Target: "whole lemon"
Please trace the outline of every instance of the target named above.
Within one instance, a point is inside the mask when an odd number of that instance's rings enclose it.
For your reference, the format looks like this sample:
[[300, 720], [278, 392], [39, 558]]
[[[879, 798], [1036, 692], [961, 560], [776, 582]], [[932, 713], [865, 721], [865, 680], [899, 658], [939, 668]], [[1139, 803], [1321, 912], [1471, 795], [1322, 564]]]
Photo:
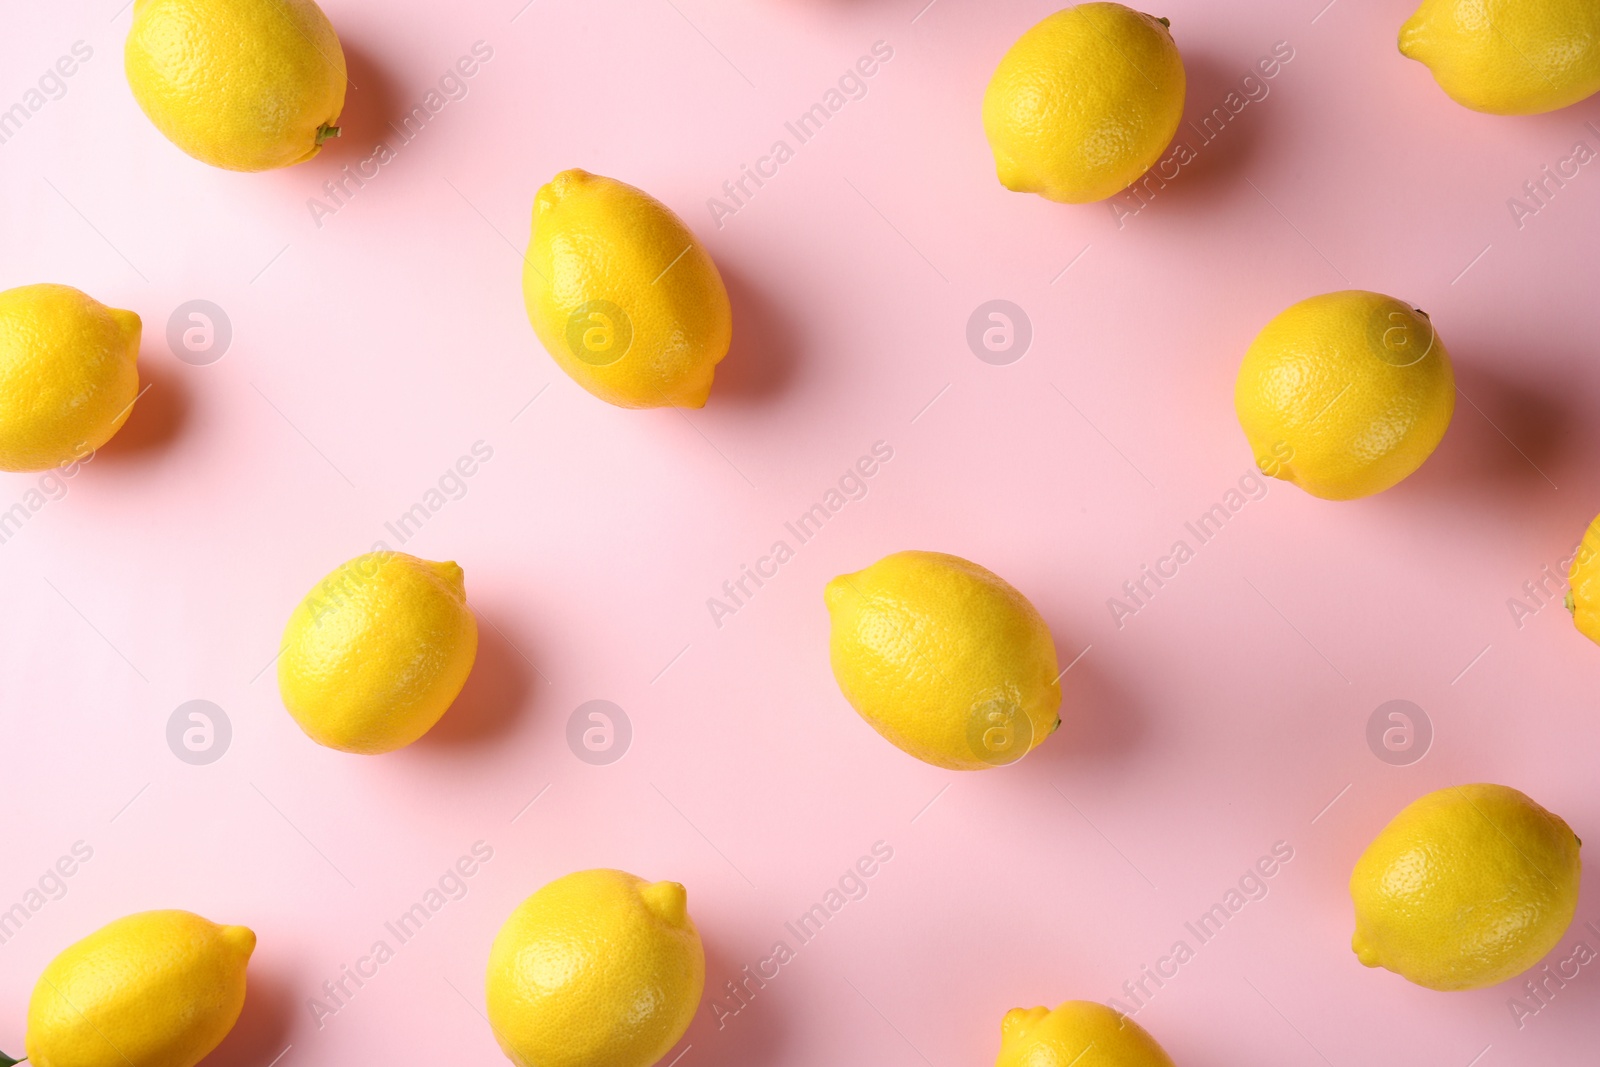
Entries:
[[246, 998], [246, 966], [257, 942], [254, 932], [241, 926], [220, 926], [187, 911], [149, 911], [120, 918], [66, 949], [45, 968], [33, 992], [27, 1016], [26, 1052], [33, 1067], [196, 1067], [232, 1030]]
[[1014, 191], [1036, 193], [1056, 202], [1081, 203], [1104, 200], [1125, 189], [1159, 160], [1176, 133], [1183, 113], [1186, 89], [1185, 69], [1165, 20], [1142, 14], [1118, 3], [1085, 3], [1054, 13], [1027, 31], [1005, 55], [988, 85], [983, 104], [983, 120], [1001, 184]]
[[322, 745], [351, 753], [374, 754], [398, 750], [418, 740], [440, 720], [464, 685], [476, 659], [478, 625], [465, 597], [463, 570], [454, 562], [435, 563], [399, 552], [381, 551], [351, 559], [323, 579], [294, 611], [284, 631], [278, 664], [279, 685], [285, 706], [306, 734]]
[[236, 171], [263, 171], [301, 163], [317, 155], [325, 138], [338, 135], [337, 121], [345, 100], [347, 77], [345, 57], [333, 26], [313, 0], [136, 0], [124, 57], [127, 78], [139, 106], [162, 133], [183, 151], [207, 164]]
[[1443, 789], [1420, 798], [1400, 812], [1366, 849], [1355, 866], [1349, 883], [1357, 923], [1351, 946], [1364, 966], [1384, 967], [1421, 986], [1438, 990], [1474, 989], [1495, 984], [1527, 971], [1558, 943], [1574, 918], [1580, 886], [1580, 842], [1566, 823], [1517, 790], [1500, 785], [1477, 784]]
[[11, 471], [40, 471], [81, 460], [107, 442], [124, 424], [138, 395], [137, 359], [141, 336], [141, 319], [133, 312], [109, 308], [71, 286], [36, 284], [0, 292], [0, 469]]
[[685, 887], [675, 882], [649, 883], [622, 871], [601, 869], [572, 873], [549, 883], [522, 903], [499, 931], [490, 953], [486, 981], [488, 1019], [504, 1052], [518, 1067], [650, 1067], [674, 1046], [692, 1021], [703, 992], [705, 965], [702, 942], [687, 909]]
[[1435, 449], [1447, 429], [1454, 411], [1455, 387], [1451, 361], [1427, 314], [1391, 297], [1359, 290], [1320, 295], [1293, 305], [1270, 322], [1248, 349], [1236, 380], [1235, 401], [1238, 418], [1263, 473], [1286, 480], [1320, 498], [1340, 500], [1359, 498], [1389, 489], [1417, 469]]
[[1002, 1019], [1002, 1045], [995, 1067], [1174, 1067], [1172, 1060], [1150, 1034], [1130, 1018], [1102, 1004], [1084, 1001], [1067, 1001], [1052, 1011], [1044, 1007], [1011, 1010]]
[[864, 570], [835, 577], [824, 590], [831, 621], [830, 653], [834, 675], [846, 699], [870, 725], [897, 747], [930, 764], [956, 770], [981, 770], [1016, 762], [1059, 727], [1060, 688], [1056, 654], [1048, 626], [1028, 599], [997, 575], [958, 556], [923, 551], [904, 551], [887, 556]]
[[1400, 53], [1429, 67], [1441, 88], [1458, 103], [1477, 111], [1506, 115], [1538, 114], [1570, 106], [1600, 91], [1600, 5], [1591, 0], [1425, 0], [1399, 32]]
[[527, 312], [538, 337], [560, 367], [582, 387], [607, 402], [623, 408], [702, 407], [708, 398], [716, 366], [728, 352], [732, 334], [731, 306], [721, 276], [703, 245], [676, 214], [645, 192], [618, 181], [571, 168], [538, 190], [522, 280]]
[[1600, 517], [1596, 517], [1588, 527], [1569, 568], [1569, 590], [1565, 601], [1578, 630], [1592, 641], [1600, 644]]

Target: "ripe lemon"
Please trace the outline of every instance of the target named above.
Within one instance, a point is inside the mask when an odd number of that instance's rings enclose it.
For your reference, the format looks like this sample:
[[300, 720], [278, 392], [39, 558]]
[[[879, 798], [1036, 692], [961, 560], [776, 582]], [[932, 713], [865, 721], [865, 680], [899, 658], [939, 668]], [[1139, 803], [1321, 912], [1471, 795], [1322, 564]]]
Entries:
[[118, 919], [66, 949], [45, 968], [32, 994], [27, 1017], [26, 1048], [30, 1067], [194, 1067], [222, 1041], [236, 1023], [246, 996], [246, 966], [256, 944], [256, 934], [241, 926], [220, 926], [192, 913], [171, 910], [143, 912]]
[[1438, 990], [1474, 989], [1495, 984], [1527, 971], [1558, 943], [1574, 917], [1580, 886], [1580, 842], [1565, 822], [1520, 792], [1505, 786], [1477, 784], [1442, 789], [1411, 803], [1390, 822], [1359, 858], [1349, 882], [1357, 923], [1351, 946], [1364, 966], [1387, 968], [1416, 984]]
[[1011, 1010], [1002, 1020], [1002, 1045], [995, 1067], [1174, 1067], [1173, 1062], [1151, 1035], [1130, 1018], [1102, 1004], [1084, 1001], [1067, 1001], [1052, 1011], [1044, 1007]]
[[625, 408], [702, 407], [709, 394], [716, 366], [725, 357], [732, 337], [731, 307], [722, 278], [700, 241], [670, 209], [644, 192], [616, 180], [573, 169], [562, 172], [537, 192], [522, 283], [527, 310], [536, 334], [560, 367], [582, 387], [607, 402]]
[[1566, 606], [1573, 616], [1577, 629], [1590, 640], [1600, 643], [1600, 517], [1596, 517], [1587, 529], [1569, 568], [1569, 592], [1566, 597]]
[[618, 870], [590, 870], [569, 874], [544, 886], [515, 910], [499, 932], [491, 950], [486, 981], [488, 1019], [503, 1050], [517, 1067], [651, 1067], [674, 1045], [692, 1022], [703, 991], [705, 966], [702, 942], [687, 909], [685, 887], [675, 882], [650, 883]]
[[1364, 291], [1343, 291], [1310, 298], [1282, 312], [1259, 334], [1245, 356], [1236, 381], [1236, 412], [1261, 470], [1325, 499], [1354, 499], [1387, 490], [1417, 469], [1435, 449], [1448, 427], [1454, 409], [1455, 391], [1451, 360], [1427, 315], [1391, 297]]
[[415, 742], [439, 721], [461, 690], [474, 664], [478, 639], [477, 623], [465, 597], [463, 570], [454, 562], [435, 563], [397, 552], [375, 552], [346, 562], [321, 581], [293, 612], [283, 635], [277, 671], [284, 704], [306, 734], [323, 746], [368, 755], [393, 751]]
[[345, 58], [335, 30], [314, 0], [136, 0], [124, 57], [127, 78], [137, 102], [156, 127], [184, 152], [211, 165], [237, 171], [263, 171], [301, 163], [317, 155], [325, 138], [338, 135], [336, 123], [344, 105], [347, 77]]
[[1125, 189], [1160, 159], [1176, 132], [1183, 113], [1186, 88], [1185, 68], [1165, 21], [1114, 3], [1086, 3], [1054, 13], [1027, 31], [1005, 55], [988, 85], [983, 104], [983, 120], [1001, 184], [1014, 191], [1036, 193], [1056, 202], [1081, 203], [1103, 200]]
[[947, 769], [980, 770], [1012, 763], [1026, 755], [1058, 727], [1061, 696], [1055, 650], [1048, 626], [1031, 603], [1013, 587], [983, 567], [953, 555], [907, 550], [888, 556], [862, 571], [835, 577], [824, 589], [831, 620], [830, 648], [833, 671], [843, 694], [862, 717], [893, 744], [921, 760]]
[[1425, 0], [1399, 32], [1400, 53], [1429, 67], [1441, 88], [1458, 103], [1478, 111], [1506, 115], [1538, 114], [1570, 106], [1600, 91], [1600, 6], [1592, 0]]
[[79, 291], [65, 285], [35, 284], [0, 292], [0, 471], [40, 471], [81, 460], [107, 442], [127, 420], [138, 394], [137, 359], [141, 335], [141, 319], [133, 312], [110, 308]]

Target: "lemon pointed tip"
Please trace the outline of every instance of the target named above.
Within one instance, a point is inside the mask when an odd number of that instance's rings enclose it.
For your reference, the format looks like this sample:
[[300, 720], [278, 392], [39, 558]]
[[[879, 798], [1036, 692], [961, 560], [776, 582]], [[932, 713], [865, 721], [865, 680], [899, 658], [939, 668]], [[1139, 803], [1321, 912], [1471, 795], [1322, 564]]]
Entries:
[[1400, 29], [1397, 42], [1400, 53], [1407, 58], [1420, 61], [1420, 54], [1423, 49], [1423, 40], [1424, 26], [1419, 14], [1411, 17]]
[[457, 562], [453, 561], [430, 562], [433, 570], [448, 584], [459, 591], [464, 589], [464, 570]]
[[247, 927], [239, 926], [223, 926], [221, 933], [222, 938], [246, 960], [252, 956], [257, 943], [257, 936], [253, 930]]
[[1014, 1008], [1007, 1012], [1001, 1021], [1002, 1044], [1008, 1044], [1020, 1038], [1039, 1020], [1049, 1014], [1049, 1009], [1041, 1006], [1030, 1008]]
[[639, 892], [647, 908], [664, 922], [671, 926], [680, 927], [686, 924], [688, 918], [686, 889], [681, 883], [668, 881], [661, 881], [646, 886]]

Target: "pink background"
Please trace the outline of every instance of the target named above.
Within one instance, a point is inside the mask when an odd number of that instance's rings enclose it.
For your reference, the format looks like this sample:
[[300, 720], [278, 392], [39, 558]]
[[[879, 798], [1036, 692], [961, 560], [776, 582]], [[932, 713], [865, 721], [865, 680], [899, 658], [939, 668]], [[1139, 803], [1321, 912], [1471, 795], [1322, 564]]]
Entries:
[[[0, 108], [81, 40], [94, 55], [0, 150], [0, 287], [59, 280], [144, 316], [143, 398], [123, 433], [0, 548], [4, 908], [81, 840], [94, 855], [0, 950], [0, 1047], [20, 1055], [28, 992], [48, 958], [114, 916], [155, 907], [184, 907], [259, 931], [245, 1016], [210, 1064], [501, 1063], [480, 1008], [488, 945], [515, 904], [554, 876], [597, 865], [685, 882], [708, 952], [707, 1000], [677, 1055], [682, 1065], [987, 1064], [1009, 1007], [1118, 996], [1278, 841], [1295, 856], [1137, 1015], [1183, 1066], [1593, 1063], [1600, 967], [1588, 967], [1520, 1030], [1506, 1003], [1516, 985], [1444, 996], [1356, 963], [1346, 877], [1363, 845], [1405, 802], [1443, 785], [1488, 779], [1519, 787], [1600, 841], [1594, 685], [1600, 654], [1554, 605], [1517, 620], [1507, 601], [1567, 554], [1600, 504], [1593, 410], [1600, 167], [1587, 167], [1520, 229], [1506, 202], [1581, 139], [1600, 149], [1600, 100], [1540, 118], [1488, 118], [1457, 107], [1393, 43], [1410, 1], [1166, 3], [1190, 76], [1189, 114], [1208, 113], [1281, 40], [1295, 57], [1184, 173], [1136, 218], [1007, 193], [995, 181], [978, 114], [986, 80], [1009, 43], [1057, 3], [900, 0], [524, 0], [326, 2], [351, 61], [345, 137], [311, 164], [263, 176], [213, 171], [169, 146], [136, 109], [120, 65], [130, 11], [94, 3], [11, 5], [0, 41]], [[1429, 311], [1455, 359], [1463, 399], [1439, 452], [1416, 476], [1380, 498], [1333, 505], [1274, 482], [1119, 630], [1106, 604], [1251, 467], [1230, 399], [1237, 362], [1258, 328], [1291, 301], [1349, 286], [1390, 292]], [[960, 776], [922, 765], [885, 744], [841, 699], [827, 666], [825, 580], [912, 546], [970, 556], [1019, 586], [1050, 622], [1066, 674], [1062, 734], [1011, 769]], [[572, 165], [637, 183], [675, 208], [707, 242], [733, 294], [737, 338], [704, 411], [625, 412], [582, 393], [539, 348], [522, 310], [519, 259], [537, 186]], [[404, 547], [463, 565], [484, 638], [467, 693], [431, 737], [389, 758], [350, 757], [312, 745], [281, 709], [270, 664], [287, 614], [320, 576], [370, 545], [479, 440], [494, 456]], [[880, 440], [895, 456], [747, 605], [717, 628], [705, 603]], [[880, 40], [894, 57], [744, 208], [717, 227], [706, 204]], [[416, 139], [319, 229], [306, 205], [481, 40], [494, 55]], [[479, 840], [495, 857], [335, 1015], [317, 1021], [307, 1004]], [[1437, 730], [1432, 750], [1411, 767], [1380, 763], [1364, 741], [1368, 716], [1396, 697], [1420, 704]], [[581, 763], [565, 743], [568, 715], [590, 699], [614, 700], [632, 718], [632, 750], [609, 767]], [[1001, 297], [1027, 310], [1033, 348], [1009, 367], [980, 363], [963, 339], [973, 309]], [[164, 340], [172, 310], [199, 297], [225, 308], [235, 338], [212, 366], [180, 363]], [[169, 715], [197, 697], [226, 709], [232, 747], [209, 767], [181, 763], [164, 740]], [[784, 930], [880, 840], [894, 856], [811, 943]], [[711, 1003], [782, 937], [797, 955], [742, 1011], [718, 1024]], [[23, 499], [39, 476], [2, 475], [0, 511]], [[1578, 916], [1600, 923], [1593, 881]]]

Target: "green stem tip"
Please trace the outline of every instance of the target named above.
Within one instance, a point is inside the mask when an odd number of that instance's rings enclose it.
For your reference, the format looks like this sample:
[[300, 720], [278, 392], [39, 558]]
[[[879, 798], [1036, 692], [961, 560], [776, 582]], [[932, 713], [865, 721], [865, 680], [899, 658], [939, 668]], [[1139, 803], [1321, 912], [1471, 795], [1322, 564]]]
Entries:
[[26, 1058], [22, 1059], [14, 1059], [0, 1051], [0, 1067], [15, 1067], [15, 1065], [26, 1062]]
[[[329, 124], [325, 124], [318, 129], [317, 134], [316, 143], [319, 147], [327, 140], [339, 137], [341, 133], [341, 127]], [[6, 1065], [0, 1064], [0, 1067], [6, 1067]]]
[[1569, 612], [1575, 615], [1576, 607], [1575, 600], [1575, 596], [1573, 592], [1569, 591], [1564, 598], [1564, 605]]
[[1165, 17], [1159, 17], [1156, 19], [1166, 27], [1170, 29], [1171, 23], [1169, 19]]

